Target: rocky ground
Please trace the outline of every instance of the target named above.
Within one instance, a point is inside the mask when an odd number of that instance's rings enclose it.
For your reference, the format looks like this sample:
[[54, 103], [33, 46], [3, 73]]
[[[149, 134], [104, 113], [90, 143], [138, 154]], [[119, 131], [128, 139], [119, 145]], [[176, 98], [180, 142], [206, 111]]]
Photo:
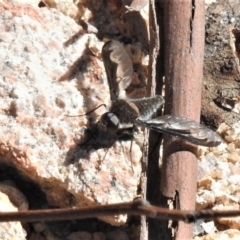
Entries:
[[[71, 117], [65, 115], [84, 114], [100, 104], [110, 104], [110, 99], [105, 70], [101, 58], [101, 50], [105, 41], [111, 37], [126, 42], [125, 47], [134, 64], [135, 72], [131, 96], [143, 96], [146, 92], [146, 82], [148, 58], [147, 52], [148, 42], [146, 36], [131, 40], [132, 32], [139, 32], [138, 36], [143, 36], [147, 29], [147, 12], [148, 6], [143, 3], [134, 7], [142, 6], [141, 15], [133, 15], [143, 27], [125, 26], [124, 22], [134, 17], [130, 14], [122, 20], [119, 1], [83, 1], [76, 4], [70, 1], [43, 1], [20, 1], [12, 2], [4, 0], [0, 2], [0, 54], [1, 58], [0, 97], [0, 154], [1, 206], [2, 211], [13, 211], [12, 200], [19, 209], [35, 209], [53, 207], [66, 207], [130, 201], [138, 196], [138, 188], [141, 169], [141, 143], [132, 141], [115, 141], [105, 136], [95, 135], [89, 130], [106, 110], [104, 106], [87, 116]], [[239, 124], [230, 125], [222, 124], [218, 130], [224, 141], [218, 148], [199, 148], [198, 155], [199, 160], [198, 191], [196, 202], [197, 209], [239, 209], [240, 158]], [[70, 221], [47, 224], [39, 223], [22, 227], [20, 223], [1, 223], [0, 239], [62, 239], [117, 240], [138, 239], [139, 220], [131, 217], [127, 224], [125, 215], [101, 219], [108, 223], [98, 220]], [[205, 235], [194, 239], [237, 239], [240, 235], [239, 217], [234, 219], [219, 219], [213, 222], [198, 222], [195, 227], [195, 235]], [[89, 24], [86, 28], [76, 23], [76, 19]], [[124, 38], [120, 33], [124, 32]]]

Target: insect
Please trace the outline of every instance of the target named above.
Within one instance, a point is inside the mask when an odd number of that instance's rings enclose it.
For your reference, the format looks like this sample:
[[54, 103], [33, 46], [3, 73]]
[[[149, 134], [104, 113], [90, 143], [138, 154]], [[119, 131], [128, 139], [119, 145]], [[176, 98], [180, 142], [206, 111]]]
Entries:
[[137, 99], [130, 99], [125, 96], [125, 91], [130, 84], [132, 79], [133, 69], [132, 61], [121, 43], [115, 40], [110, 40], [102, 47], [102, 56], [107, 75], [110, 90], [111, 100], [111, 105], [108, 112], [104, 113], [101, 117], [99, 122], [99, 126], [109, 133], [116, 134], [119, 130], [136, 126], [143, 126], [158, 132], [165, 133], [178, 137], [195, 144], [203, 146], [212, 147], [219, 145], [222, 141], [218, 134], [204, 126], [196, 122], [183, 117], [165, 115], [151, 119], [152, 116], [160, 106], [164, 104], [164, 98], [159, 95], [152, 97]]

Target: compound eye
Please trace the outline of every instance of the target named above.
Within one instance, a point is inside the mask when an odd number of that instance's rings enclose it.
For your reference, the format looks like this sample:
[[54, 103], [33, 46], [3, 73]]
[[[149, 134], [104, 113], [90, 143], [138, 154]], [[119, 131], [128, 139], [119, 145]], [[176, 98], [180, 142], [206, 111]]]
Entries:
[[116, 133], [118, 130], [119, 125], [119, 121], [118, 117], [114, 114], [110, 112], [107, 112], [103, 114], [100, 119], [100, 123], [105, 130], [110, 133]]

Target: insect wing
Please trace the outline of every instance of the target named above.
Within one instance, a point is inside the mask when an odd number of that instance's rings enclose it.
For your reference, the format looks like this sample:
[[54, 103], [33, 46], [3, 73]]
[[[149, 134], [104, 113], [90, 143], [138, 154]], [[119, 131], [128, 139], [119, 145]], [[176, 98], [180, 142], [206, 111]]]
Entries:
[[133, 65], [131, 60], [129, 56], [121, 43], [115, 40], [111, 40], [106, 43], [105, 44], [102, 49], [102, 57], [107, 75], [108, 82], [110, 88], [111, 100], [115, 100], [118, 98], [124, 98], [121, 96], [125, 95], [125, 90], [130, 84], [132, 79], [133, 69]]
[[167, 115], [165, 115], [153, 119], [145, 120], [147, 121], [136, 120], [136, 124], [144, 126], [156, 131], [173, 135], [174, 136], [179, 137], [185, 140], [198, 145], [209, 147], [214, 147], [219, 145], [222, 141], [220, 137], [220, 136], [210, 129], [194, 121], [190, 120], [186, 118]]

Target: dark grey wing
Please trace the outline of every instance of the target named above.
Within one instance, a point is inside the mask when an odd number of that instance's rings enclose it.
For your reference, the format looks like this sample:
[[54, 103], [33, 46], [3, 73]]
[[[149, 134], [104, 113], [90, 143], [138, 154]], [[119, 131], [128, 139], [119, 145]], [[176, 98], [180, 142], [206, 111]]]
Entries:
[[130, 85], [132, 79], [133, 69], [133, 65], [131, 60], [129, 56], [121, 43], [115, 40], [111, 40], [106, 43], [105, 44], [102, 49], [102, 57], [106, 72], [110, 90], [111, 98], [112, 102], [113, 101], [121, 97], [122, 94], [126, 94], [124, 90]]
[[217, 146], [222, 143], [222, 140], [219, 135], [210, 129], [194, 121], [190, 120], [186, 118], [167, 115], [166, 115], [155, 118], [143, 121], [137, 119], [135, 124], [147, 127], [150, 129], [160, 132], [169, 134], [178, 137], [195, 144], [208, 147], [213, 147]]

